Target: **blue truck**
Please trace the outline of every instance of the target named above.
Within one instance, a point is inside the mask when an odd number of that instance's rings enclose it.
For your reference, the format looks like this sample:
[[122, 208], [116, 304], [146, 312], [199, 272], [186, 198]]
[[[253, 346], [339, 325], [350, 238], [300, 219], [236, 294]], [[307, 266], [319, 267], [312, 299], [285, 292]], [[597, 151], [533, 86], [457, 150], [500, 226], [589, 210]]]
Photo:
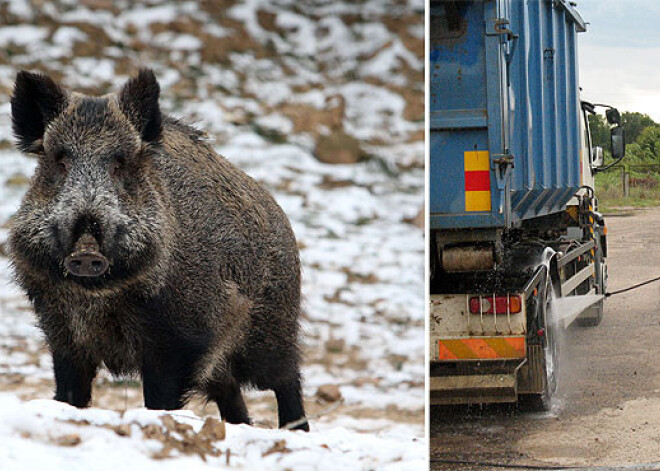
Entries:
[[[432, 0], [430, 7], [430, 117], [430, 311], [430, 404], [451, 404], [524, 401], [531, 409], [546, 410], [557, 387], [561, 329], [575, 321], [582, 325], [597, 325], [602, 317], [607, 281], [607, 232], [594, 189], [594, 175], [603, 165], [603, 149], [592, 145], [587, 116], [597, 105], [580, 100], [577, 47], [579, 33], [586, 32], [586, 24], [571, 1], [562, 0]], [[606, 114], [612, 131], [612, 158], [621, 159], [626, 151], [618, 110], [608, 107]], [[594, 301], [579, 312], [558, 312], [559, 299], [575, 296]]]

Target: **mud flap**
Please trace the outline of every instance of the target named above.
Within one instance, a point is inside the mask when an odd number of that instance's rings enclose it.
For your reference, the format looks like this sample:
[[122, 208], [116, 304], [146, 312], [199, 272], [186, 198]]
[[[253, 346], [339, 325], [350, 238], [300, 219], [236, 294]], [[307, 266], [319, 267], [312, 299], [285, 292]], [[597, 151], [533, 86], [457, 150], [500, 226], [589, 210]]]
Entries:
[[528, 355], [527, 362], [520, 368], [518, 376], [518, 392], [521, 394], [540, 394], [544, 392], [545, 384], [545, 365], [543, 357], [544, 353], [542, 345], [528, 345]]

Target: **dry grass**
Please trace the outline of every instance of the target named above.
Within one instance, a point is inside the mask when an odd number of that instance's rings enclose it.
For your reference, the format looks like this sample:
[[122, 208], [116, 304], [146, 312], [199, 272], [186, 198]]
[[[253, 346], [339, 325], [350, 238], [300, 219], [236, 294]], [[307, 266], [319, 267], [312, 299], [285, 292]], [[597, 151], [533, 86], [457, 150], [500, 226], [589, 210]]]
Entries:
[[[600, 212], [606, 212], [626, 207], [645, 207], [660, 206], [660, 185], [651, 186], [653, 185], [632, 186], [630, 189], [630, 196], [626, 197], [623, 194], [621, 172], [617, 170], [596, 175], [596, 192], [599, 202], [599, 208]], [[637, 175], [633, 173], [633, 176], [640, 177], [650, 177], [660, 181], [660, 175], [654, 174]]]

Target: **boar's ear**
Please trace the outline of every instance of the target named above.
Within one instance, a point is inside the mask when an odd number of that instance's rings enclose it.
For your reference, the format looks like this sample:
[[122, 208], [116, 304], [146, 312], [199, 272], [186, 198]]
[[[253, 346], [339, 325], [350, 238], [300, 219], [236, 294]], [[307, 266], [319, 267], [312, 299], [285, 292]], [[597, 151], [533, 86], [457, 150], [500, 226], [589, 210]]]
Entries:
[[65, 108], [67, 101], [67, 92], [46, 75], [33, 73], [25, 71], [18, 71], [11, 101], [12, 125], [13, 132], [18, 141], [18, 147], [24, 152], [37, 152], [44, 134], [47, 125]]
[[161, 136], [162, 128], [161, 114], [158, 103], [160, 88], [154, 73], [151, 69], [141, 69], [136, 77], [130, 79], [122, 88], [119, 93], [119, 105], [122, 111], [136, 128], [140, 134], [143, 141], [150, 142], [158, 140]]

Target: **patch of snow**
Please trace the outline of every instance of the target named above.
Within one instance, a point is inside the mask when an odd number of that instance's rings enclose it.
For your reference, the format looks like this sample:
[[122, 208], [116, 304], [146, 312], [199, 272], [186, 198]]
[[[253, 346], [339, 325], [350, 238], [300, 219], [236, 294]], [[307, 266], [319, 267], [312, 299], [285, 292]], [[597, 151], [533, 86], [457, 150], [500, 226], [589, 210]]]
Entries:
[[148, 28], [151, 23], [169, 23], [175, 20], [179, 15], [179, 11], [175, 5], [161, 5], [163, 6], [145, 7], [140, 6], [124, 12], [118, 17], [118, 22], [121, 24], [131, 24], [138, 28]]
[[249, 93], [254, 95], [260, 101], [270, 106], [275, 106], [288, 100], [291, 96], [291, 88], [286, 83], [280, 82], [262, 81], [250, 76], [245, 83], [245, 90]]
[[20, 25], [8, 25], [0, 27], [0, 46], [5, 47], [12, 43], [20, 46], [33, 46], [34, 44], [44, 40], [48, 34], [47, 28], [26, 24]]
[[28, 0], [9, 0], [4, 2], [7, 6], [10, 13], [19, 17], [27, 19], [31, 19], [34, 15], [30, 4]]
[[[84, 6], [76, 6], [78, 7], [58, 15], [61, 22], [70, 23], [81, 22], [94, 24], [100, 26], [112, 24], [115, 19], [114, 15], [110, 12], [104, 11], [93, 11]], [[53, 12], [54, 17], [58, 12]]]
[[[360, 73], [366, 76], [381, 77], [390, 75], [390, 82], [393, 82], [392, 77], [394, 71], [399, 65], [400, 61], [406, 62], [412, 69], [421, 69], [422, 65], [422, 61], [409, 51], [400, 40], [395, 40], [391, 46], [383, 50], [370, 60], [363, 62], [360, 66]], [[403, 86], [406, 82], [406, 77], [399, 77], [395, 84]]]
[[66, 26], [62, 26], [57, 29], [52, 39], [54, 44], [62, 46], [69, 49], [73, 46], [75, 42], [87, 40], [88, 36], [78, 28]]
[[112, 82], [115, 76], [114, 72], [115, 68], [114, 61], [107, 59], [99, 59], [92, 57], [77, 57], [72, 60], [72, 64], [80, 74], [77, 81], [79, 85], [88, 86], [98, 85], [99, 82]]
[[211, 35], [219, 38], [226, 37], [232, 33], [229, 30], [215, 23], [209, 23], [204, 26], [204, 31]]
[[291, 101], [295, 103], [300, 103], [310, 105], [318, 109], [322, 109], [325, 108], [326, 102], [326, 97], [323, 91], [316, 89], [308, 92], [296, 94]]
[[264, 129], [276, 131], [282, 134], [286, 135], [290, 134], [293, 130], [293, 123], [287, 118], [279, 114], [275, 113], [264, 116], [259, 117], [255, 120], [257, 125]]
[[316, 54], [317, 50], [316, 38], [315, 33], [316, 27], [313, 21], [308, 17], [291, 12], [284, 11], [276, 15], [276, 25], [285, 31], [287, 38], [291, 43], [297, 54], [304, 56]]
[[359, 139], [366, 140], [377, 137], [386, 141], [391, 140], [415, 128], [413, 124], [401, 119], [405, 106], [405, 101], [401, 96], [384, 88], [362, 83], [349, 83], [340, 87], [337, 91], [345, 98], [346, 108], [346, 117], [348, 121], [347, 131]]
[[202, 45], [201, 40], [194, 36], [187, 34], [178, 34], [170, 32], [164, 32], [157, 35], [153, 38], [153, 43], [161, 47], [168, 48], [173, 50], [192, 51], [200, 49]]

